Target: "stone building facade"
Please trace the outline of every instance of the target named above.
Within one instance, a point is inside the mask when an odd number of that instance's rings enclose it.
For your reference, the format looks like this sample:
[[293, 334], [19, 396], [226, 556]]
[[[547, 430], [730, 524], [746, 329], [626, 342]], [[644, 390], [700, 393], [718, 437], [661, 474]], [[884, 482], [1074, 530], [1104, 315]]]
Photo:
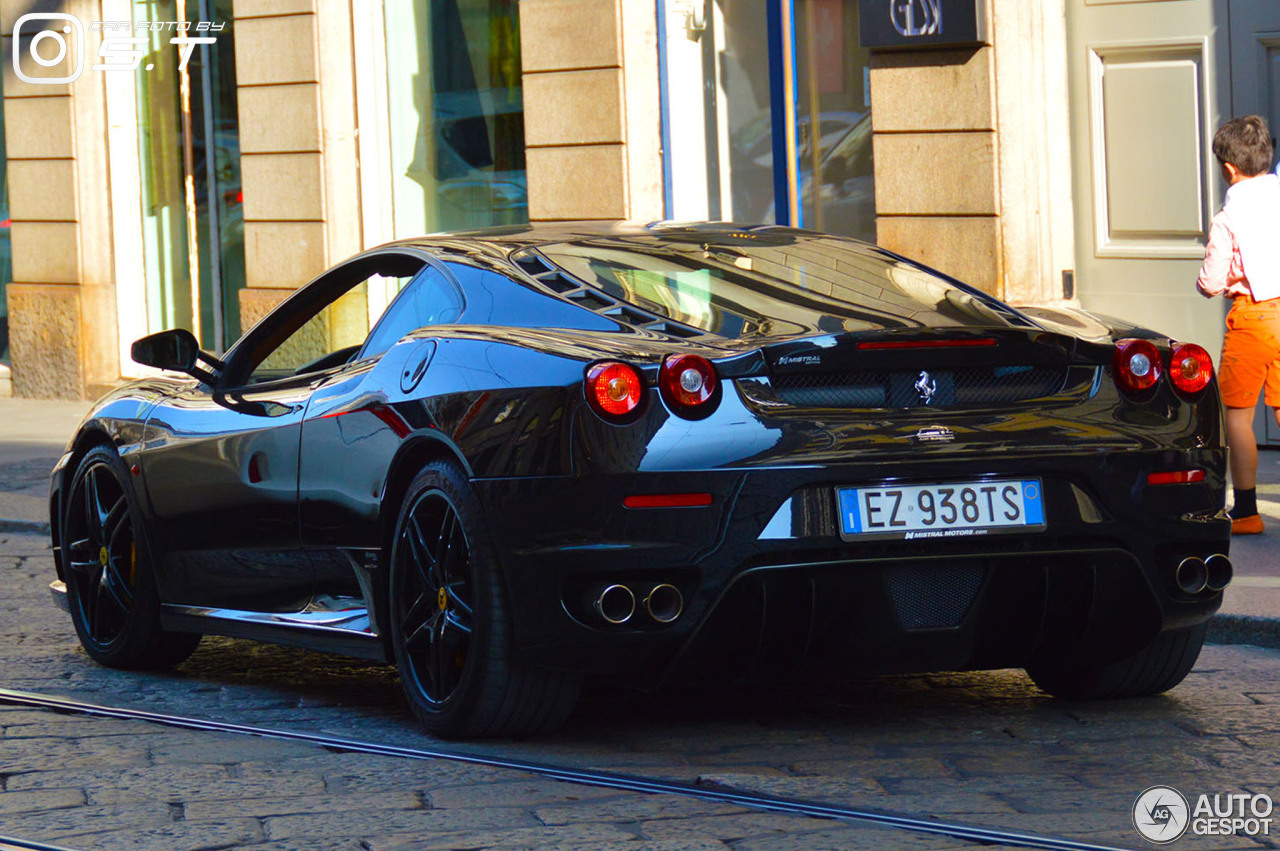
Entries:
[[[1098, 73], [1093, 31], [1098, 14], [1131, 13], [1117, 33], [1141, 34], [1157, 14], [1184, 13], [1206, 49], [1177, 54], [1207, 77], [1224, 61], [1209, 31], [1229, 0], [966, 0], [986, 17], [985, 42], [956, 48], [865, 52], [856, 42], [856, 23], [865, 10], [914, 0], [531, 0], [429, 3], [424, 0], [171, 0], [142, 4], [126, 0], [0, 1], [13, 276], [6, 287], [14, 394], [35, 397], [85, 398], [140, 370], [128, 360], [127, 342], [168, 322], [196, 326], [207, 348], [218, 349], [318, 271], [364, 248], [420, 230], [529, 220], [723, 218], [746, 209], [756, 221], [815, 222], [806, 212], [834, 196], [826, 228], [874, 235], [878, 242], [1017, 303], [1110, 302], [1075, 272], [1099, 251], [1090, 227], [1098, 183], [1087, 139], [1108, 129], [1087, 89]], [[85, 70], [74, 84], [31, 83], [15, 76], [14, 56], [29, 58], [32, 28], [13, 36], [16, 22], [31, 11], [63, 13], [87, 22], [82, 48], [92, 64], [110, 30], [92, 23], [142, 19], [226, 13], [225, 29], [168, 83], [151, 73]], [[1201, 145], [1219, 116], [1232, 111], [1215, 78], [1197, 103], [1196, 132]], [[1219, 191], [1211, 172], [1192, 163], [1205, 213]], [[831, 164], [839, 146], [866, 148], [854, 167]], [[772, 165], [781, 153], [794, 165], [788, 173]], [[168, 48], [150, 32], [156, 57]]]

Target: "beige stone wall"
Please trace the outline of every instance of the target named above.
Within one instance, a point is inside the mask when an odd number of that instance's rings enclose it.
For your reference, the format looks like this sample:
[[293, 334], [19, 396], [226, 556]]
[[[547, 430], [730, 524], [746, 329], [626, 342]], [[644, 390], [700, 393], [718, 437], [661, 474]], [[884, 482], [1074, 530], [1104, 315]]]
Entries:
[[[95, 394], [118, 377], [114, 287], [111, 266], [110, 208], [107, 193], [105, 99], [101, 77], [87, 68], [99, 45], [94, 33], [86, 32], [86, 69], [74, 86], [23, 82], [13, 73], [13, 24], [32, 4], [19, 0], [0, 0], [0, 31], [3, 43], [3, 84], [10, 209], [13, 282], [7, 287], [14, 394], [27, 397], [78, 398]], [[83, 20], [101, 20], [101, 4], [88, 0], [41, 4], [39, 11], [75, 14]]]
[[663, 204], [655, 6], [646, 0], [520, 0], [520, 14], [530, 219], [534, 221], [564, 220], [661, 219]]
[[995, 74], [996, 105], [999, 135], [1000, 200], [1003, 238], [1004, 298], [1014, 304], [1051, 303], [1063, 301], [1062, 271], [1074, 267], [1074, 216], [1066, 46], [1065, 0], [1039, 0], [1035, 4], [1016, 0], [988, 0], [994, 4]]
[[342, 0], [234, 0], [238, 98], [245, 225], [246, 287], [240, 294], [241, 321], [246, 329], [286, 295], [335, 263], [359, 251], [361, 244], [350, 5]]
[[970, 50], [874, 53], [871, 73], [878, 242], [891, 249], [919, 260], [1016, 303], [1045, 303], [1061, 299], [1062, 271], [1071, 267], [1073, 238], [1063, 0], [988, 0], [990, 45]]
[[999, 294], [1003, 279], [997, 141], [994, 90], [994, 48], [962, 51], [917, 51], [873, 54], [871, 75], [873, 135], [878, 243]]

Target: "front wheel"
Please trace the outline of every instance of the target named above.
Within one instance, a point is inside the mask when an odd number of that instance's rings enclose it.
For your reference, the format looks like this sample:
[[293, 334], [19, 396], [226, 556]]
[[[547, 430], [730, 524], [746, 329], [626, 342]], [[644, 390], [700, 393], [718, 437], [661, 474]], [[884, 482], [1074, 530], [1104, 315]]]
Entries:
[[70, 614], [82, 645], [92, 659], [108, 667], [162, 669], [181, 663], [196, 649], [200, 635], [165, 632], [160, 625], [160, 599], [148, 559], [142, 518], [123, 462], [113, 450], [101, 446], [90, 450], [78, 464], [67, 493], [61, 529], [60, 548]]
[[565, 720], [577, 697], [578, 679], [562, 673], [529, 667], [513, 660], [508, 603], [479, 503], [463, 473], [453, 463], [437, 462], [426, 465], [409, 486], [397, 522], [389, 576], [389, 626], [395, 659], [410, 708], [429, 733], [443, 737], [522, 735], [553, 728]]
[[1207, 630], [1207, 622], [1197, 626], [1160, 633], [1152, 642], [1132, 656], [1109, 663], [1079, 663], [1065, 662], [1045, 663], [1027, 668], [1027, 672], [1038, 687], [1057, 697], [1072, 699], [1111, 699], [1154, 695], [1170, 690], [1179, 684], [1192, 669], [1201, 651]]

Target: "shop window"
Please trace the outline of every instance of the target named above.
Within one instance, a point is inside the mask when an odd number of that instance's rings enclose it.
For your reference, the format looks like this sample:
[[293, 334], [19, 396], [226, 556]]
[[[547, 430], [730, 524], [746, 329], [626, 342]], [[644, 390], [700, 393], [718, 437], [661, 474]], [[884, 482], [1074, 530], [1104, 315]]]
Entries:
[[802, 225], [809, 228], [875, 241], [875, 214], [869, 81], [869, 53], [859, 45], [857, 0], [795, 0], [796, 134], [795, 151]]
[[707, 0], [690, 4], [666, 1], [662, 6], [662, 50], [667, 216], [677, 219], [730, 220], [745, 223], [786, 223], [874, 241], [875, 213], [872, 162], [868, 52], [859, 46], [857, 0]]
[[388, 0], [385, 4], [386, 84], [393, 233], [398, 238], [431, 232], [518, 223], [528, 219], [517, 0]]
[[7, 162], [4, 138], [3, 98], [0, 98], [0, 363], [9, 364], [9, 337], [6, 288], [12, 277], [10, 230], [11, 221], [7, 193]]
[[[137, 73], [136, 108], [138, 126], [143, 258], [145, 263], [147, 327], [151, 331], [180, 326], [194, 330], [206, 348], [222, 352], [241, 335], [238, 293], [245, 285], [242, 199], [236, 97], [234, 39], [228, 26], [213, 44], [196, 47], [185, 69], [180, 69], [178, 50], [169, 43], [170, 31], [149, 30], [145, 73]], [[203, 0], [184, 4], [188, 21], [231, 22], [232, 0]], [[177, 21], [176, 0], [134, 0], [134, 21]], [[185, 84], [189, 97], [181, 96]]]

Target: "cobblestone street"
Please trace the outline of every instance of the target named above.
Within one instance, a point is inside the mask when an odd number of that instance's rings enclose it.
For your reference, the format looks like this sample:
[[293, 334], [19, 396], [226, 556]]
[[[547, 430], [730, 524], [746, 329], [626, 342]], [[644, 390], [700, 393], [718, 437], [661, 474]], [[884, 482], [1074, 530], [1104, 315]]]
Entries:
[[[1129, 847], [1143, 845], [1129, 820], [1136, 794], [1153, 784], [1170, 784], [1185, 793], [1280, 792], [1280, 653], [1247, 646], [1209, 646], [1188, 681], [1164, 698], [1094, 705], [1050, 701], [1019, 672], [878, 678], [806, 695], [793, 690], [671, 693], [642, 699], [589, 695], [563, 730], [545, 739], [461, 745], [461, 750], [646, 775]], [[4, 706], [0, 713], [0, 836], [55, 843], [76, 849], [351, 848], [597, 847], [622, 843], [637, 849], [741, 848], [959, 848], [973, 844], [875, 827], [761, 812], [667, 795], [622, 793], [485, 767], [328, 752], [315, 746]], [[0, 537], [0, 686], [117, 706], [418, 747], [439, 745], [416, 730], [391, 670], [285, 648], [214, 638], [173, 674], [159, 675], [107, 670], [92, 663], [79, 648], [68, 618], [51, 604], [46, 587], [54, 570], [45, 538], [16, 534]], [[1193, 849], [1277, 847], [1248, 839], [1185, 837], [1178, 846]]]

